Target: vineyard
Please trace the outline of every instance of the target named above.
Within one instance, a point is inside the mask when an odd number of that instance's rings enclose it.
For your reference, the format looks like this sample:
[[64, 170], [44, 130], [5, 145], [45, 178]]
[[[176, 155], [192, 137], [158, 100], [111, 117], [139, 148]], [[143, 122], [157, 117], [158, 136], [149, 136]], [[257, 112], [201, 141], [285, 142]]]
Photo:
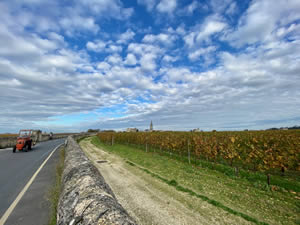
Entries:
[[[258, 224], [300, 224], [299, 212], [300, 186], [300, 130], [279, 130], [275, 131], [253, 131], [231, 132], [109, 132], [101, 132], [96, 136], [86, 141], [99, 148], [99, 152], [91, 146], [91, 151], [102, 160], [112, 156], [111, 161], [119, 159], [122, 165], [126, 162], [128, 170], [140, 170], [150, 175], [150, 177], [143, 173], [138, 175], [146, 179], [153, 177], [166, 184], [170, 185], [180, 192], [189, 193], [193, 196], [203, 196], [199, 198], [233, 215], [238, 215], [248, 221]], [[110, 154], [102, 154], [103, 150]]]
[[283, 176], [286, 171], [300, 171], [300, 131], [254, 131], [232, 132], [201, 132], [197, 133], [187, 132], [139, 132], [135, 133], [131, 132], [100, 132], [98, 135], [102, 142], [110, 144], [116, 143], [121, 144], [128, 144], [142, 147], [147, 151], [159, 151], [185, 158], [190, 162], [193, 160], [206, 160], [211, 162], [225, 164], [235, 168], [237, 170], [241, 168], [252, 171], [263, 171], [267, 173], [276, 171], [280, 172]]

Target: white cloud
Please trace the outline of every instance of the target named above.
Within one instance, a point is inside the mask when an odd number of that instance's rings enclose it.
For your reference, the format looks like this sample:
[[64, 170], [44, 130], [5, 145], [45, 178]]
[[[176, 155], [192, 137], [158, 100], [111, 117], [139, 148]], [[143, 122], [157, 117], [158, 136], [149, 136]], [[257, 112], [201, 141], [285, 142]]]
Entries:
[[279, 1], [274, 4], [274, 1], [270, 0], [257, 0], [252, 2], [247, 11], [242, 17], [237, 28], [234, 32], [229, 33], [226, 39], [230, 41], [233, 46], [241, 47], [245, 44], [251, 44], [270, 41], [274, 38], [274, 33], [279, 27], [283, 27], [285, 26], [294, 20], [300, 19], [299, 13], [300, 9], [300, 2], [294, 0], [286, 2], [284, 1]]
[[35, 60], [41, 56], [44, 53], [48, 51], [55, 50], [57, 47], [56, 43], [47, 39], [43, 39], [33, 35], [26, 36], [22, 37], [16, 36], [5, 27], [1, 26], [0, 29], [0, 41], [2, 45], [0, 49], [0, 56], [10, 59], [18, 60], [20, 62]]
[[65, 72], [75, 72], [74, 64], [73, 63], [70, 58], [66, 57], [63, 55], [49, 55], [48, 57], [44, 57], [43, 61], [42, 59], [39, 66], [41, 68], [52, 68], [58, 70], [60, 69], [64, 71]]
[[211, 0], [210, 3], [211, 9], [215, 12], [221, 14], [228, 14], [230, 15], [235, 13], [237, 9], [236, 4], [237, 3], [233, 0]]
[[111, 68], [110, 64], [109, 64], [106, 62], [100, 62], [97, 66], [98, 69], [101, 70], [105, 71], [105, 72], [109, 71], [110, 67]]
[[178, 26], [176, 29], [176, 33], [182, 36], [186, 33], [186, 32], [183, 26], [181, 25], [182, 26]]
[[202, 30], [198, 33], [196, 37], [196, 41], [199, 41], [204, 40], [208, 38], [212, 35], [221, 31], [226, 27], [226, 24], [222, 22], [211, 20], [213, 21], [208, 21], [202, 26], [203, 30]]
[[143, 42], [154, 43], [156, 40], [156, 36], [151, 34], [147, 34], [149, 35], [145, 35], [143, 39]]
[[117, 64], [121, 64], [122, 60], [121, 56], [117, 54], [113, 54], [115, 55], [111, 55], [107, 57], [107, 60], [109, 63], [117, 65]]
[[166, 45], [170, 45], [175, 41], [176, 37], [173, 35], [162, 33], [157, 35], [149, 34], [145, 35], [142, 41], [146, 43], [160, 43]]
[[[296, 37], [300, 35], [300, 24], [296, 24], [294, 23], [289, 26], [279, 28], [276, 32], [277, 37], [281, 38], [287, 36], [287, 35], [291, 35], [292, 38], [295, 39], [300, 39]], [[297, 36], [295, 37], [293, 38], [293, 36]]]
[[93, 42], [92, 41], [88, 41], [86, 45], [86, 48], [90, 51], [99, 52], [105, 53], [103, 52], [113, 53], [117, 53], [122, 51], [122, 47], [118, 45], [113, 44], [109, 44], [112, 42], [105, 42], [101, 40], [97, 40]]
[[111, 17], [116, 19], [120, 19], [120, 20], [129, 18], [132, 14], [133, 13], [133, 9], [129, 8], [124, 8], [122, 3], [118, 0], [90, 0], [88, 1], [82, 0], [77, 1], [77, 2], [79, 10], [83, 9], [93, 13], [95, 15], [97, 15], [101, 17]]
[[190, 48], [194, 46], [195, 42], [195, 40], [196, 32], [191, 32], [189, 33], [183, 37], [183, 39], [186, 45]]
[[156, 4], [158, 0], [137, 0], [138, 3], [146, 6], [147, 10], [150, 11], [153, 9]]
[[156, 65], [155, 58], [156, 60], [156, 55], [152, 54], [146, 54], [142, 56], [140, 62], [142, 69], [148, 72], [154, 72], [155, 68], [156, 70]]
[[107, 51], [110, 52], [114, 53], [119, 52], [123, 51], [122, 50], [122, 47], [117, 45], [111, 44], [110, 46], [109, 44]]
[[74, 17], [66, 17], [60, 20], [60, 24], [68, 35], [71, 36], [76, 32], [78, 31], [79, 33], [82, 29], [83, 30], [89, 31], [93, 33], [97, 33], [100, 29], [100, 28], [95, 22], [94, 18], [90, 17], [72, 16]]
[[[167, 68], [160, 71], [164, 74], [164, 78], [167, 82], [171, 83], [175, 83], [179, 81], [188, 82], [189, 80], [193, 80], [195, 77], [191, 71], [187, 68]], [[173, 93], [172, 91], [171, 93]]]
[[63, 45], [65, 44], [64, 37], [61, 35], [57, 33], [53, 32], [49, 32], [48, 35], [48, 37], [49, 39], [54, 41], [59, 44], [63, 44]]
[[[3, 10], [1, 10], [2, 14], [5, 12], [5, 21], [9, 21], [6, 23], [15, 23], [19, 27], [24, 27], [33, 29], [40, 34], [49, 31], [53, 31], [57, 32], [63, 30], [68, 35], [73, 37], [79, 35], [83, 32], [89, 31], [96, 34], [100, 29], [100, 24], [103, 20], [108, 19], [126, 20], [130, 18], [133, 13], [133, 8], [125, 8], [121, 1], [117, 0], [88, 0], [69, 1], [62, 4], [59, 0], [47, 1], [38, 1], [34, 4], [30, 1], [11, 0], [4, 3], [2, 5]], [[9, 18], [12, 14], [13, 16]], [[13, 21], [15, 22], [8, 22]]]
[[210, 46], [206, 48], [201, 48], [194, 50], [196, 51], [191, 51], [188, 55], [189, 59], [193, 61], [197, 59], [201, 56], [207, 56], [207, 55], [212, 53], [212, 52], [216, 51], [216, 47], [214, 46]]
[[124, 44], [133, 39], [135, 35], [135, 34], [131, 29], [127, 29], [127, 31], [126, 32], [121, 34], [118, 41], [116, 42], [119, 44]]
[[212, 15], [214, 16], [209, 16], [205, 19], [203, 23], [201, 24], [196, 25], [192, 30], [193, 31], [188, 32], [183, 38], [186, 44], [189, 48], [195, 47], [195, 46], [203, 41], [210, 42], [212, 36], [221, 33], [227, 26], [227, 24], [221, 20], [218, 16]]
[[165, 51], [164, 50], [157, 46], [150, 44], [130, 43], [128, 46], [128, 51], [140, 56], [145, 54], [150, 53], [154, 55], [161, 54]]
[[176, 9], [177, 5], [177, 0], [161, 0], [157, 6], [157, 10], [162, 13], [171, 13]]
[[171, 55], [165, 55], [162, 60], [165, 62], [170, 63], [168, 62], [173, 62], [177, 61], [179, 57], [169, 56]]
[[106, 43], [100, 40], [93, 42], [89, 41], [87, 42], [86, 47], [88, 50], [98, 52], [104, 51], [104, 50], [106, 47]]
[[236, 13], [238, 9], [237, 10], [237, 6], [236, 2], [232, 2], [228, 7], [225, 13], [229, 15], [235, 14]]
[[129, 53], [126, 58], [125, 62], [124, 63], [128, 65], [136, 65], [137, 61], [135, 56], [136, 55]]
[[186, 7], [184, 10], [185, 13], [189, 14], [193, 14], [196, 9], [200, 7], [199, 1], [198, 3], [196, 0], [195, 0], [187, 6]]

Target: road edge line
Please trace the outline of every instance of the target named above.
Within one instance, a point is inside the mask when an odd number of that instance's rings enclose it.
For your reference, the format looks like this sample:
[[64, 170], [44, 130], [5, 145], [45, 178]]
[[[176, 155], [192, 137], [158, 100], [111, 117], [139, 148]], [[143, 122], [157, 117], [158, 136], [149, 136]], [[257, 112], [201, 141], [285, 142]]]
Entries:
[[10, 215], [13, 211], [14, 209], [22, 198], [30, 186], [33, 182], [40, 171], [51, 157], [58, 148], [64, 144], [63, 142], [62, 144], [58, 145], [50, 154], [44, 161], [27, 183], [21, 191], [13, 202], [10, 206], [5, 212], [1, 218], [0, 221], [0, 225], [4, 225], [6, 221]]

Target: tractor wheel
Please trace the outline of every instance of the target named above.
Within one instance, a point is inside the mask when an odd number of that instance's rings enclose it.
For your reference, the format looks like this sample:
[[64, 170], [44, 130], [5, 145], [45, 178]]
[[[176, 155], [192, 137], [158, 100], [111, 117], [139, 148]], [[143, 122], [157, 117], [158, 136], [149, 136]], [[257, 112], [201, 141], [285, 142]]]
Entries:
[[28, 144], [26, 143], [23, 148], [22, 150], [26, 152], [28, 152]]
[[31, 144], [32, 145], [31, 141], [30, 143], [29, 141], [27, 145], [27, 150], [31, 150], [32, 148]]
[[17, 152], [16, 151], [16, 144], [13, 148], [13, 153]]

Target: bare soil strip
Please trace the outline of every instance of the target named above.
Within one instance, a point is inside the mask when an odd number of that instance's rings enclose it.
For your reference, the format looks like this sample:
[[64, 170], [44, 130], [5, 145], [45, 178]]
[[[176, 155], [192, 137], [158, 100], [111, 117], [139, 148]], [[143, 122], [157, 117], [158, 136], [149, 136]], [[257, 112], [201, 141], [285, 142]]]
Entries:
[[128, 165], [125, 160], [113, 154], [108, 153], [90, 143], [89, 138], [80, 142], [81, 147], [101, 173], [114, 192], [119, 202], [138, 223], [142, 225], [163, 225], [172, 224], [176, 225], [207, 224], [252, 224], [239, 217], [230, 214], [199, 199], [177, 191], [176, 189], [160, 181], [145, 173], [137, 168]]

